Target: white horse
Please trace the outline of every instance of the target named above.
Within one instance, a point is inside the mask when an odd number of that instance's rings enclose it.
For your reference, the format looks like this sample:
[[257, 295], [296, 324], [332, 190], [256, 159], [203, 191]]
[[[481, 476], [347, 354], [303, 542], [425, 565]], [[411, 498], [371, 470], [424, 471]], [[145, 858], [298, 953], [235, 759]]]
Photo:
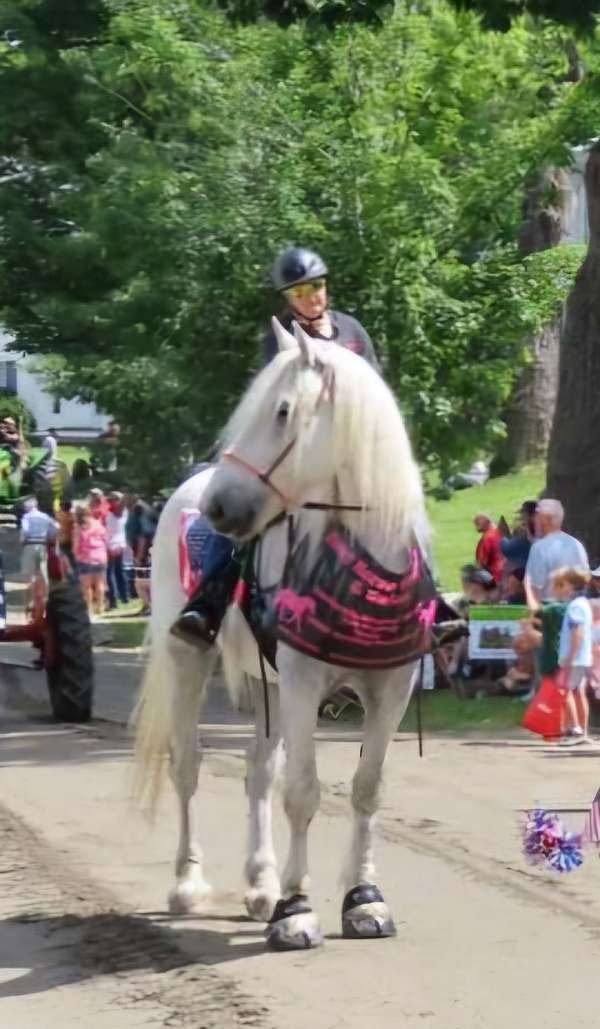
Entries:
[[[421, 479], [395, 398], [377, 373], [360, 357], [339, 346], [314, 340], [297, 328], [295, 338], [275, 323], [281, 353], [254, 380], [227, 427], [219, 464], [189, 479], [170, 499], [162, 513], [153, 549], [153, 605], [150, 659], [138, 708], [136, 745], [139, 792], [156, 798], [166, 756], [180, 803], [180, 831], [175, 884], [170, 895], [171, 911], [186, 912], [196, 909], [211, 891], [204, 877], [194, 806], [201, 757], [197, 744], [197, 725], [203, 689], [215, 669], [217, 646], [207, 655], [170, 636], [169, 628], [185, 601], [178, 574], [177, 525], [182, 509], [199, 506], [220, 530], [239, 542], [263, 534], [258, 580], [265, 585], [280, 581], [287, 550], [285, 524], [270, 525], [283, 512], [294, 514], [299, 533], [308, 533], [314, 553], [330, 517], [327, 511], [303, 509], [305, 502], [355, 505], [357, 509], [335, 512], [382, 566], [399, 573], [408, 567], [409, 546], [427, 535]], [[253, 682], [257, 735], [248, 755], [247, 790], [250, 806], [246, 906], [251, 917], [270, 921], [266, 942], [275, 949], [305, 948], [322, 942], [318, 919], [309, 904], [308, 829], [320, 803], [314, 737], [320, 702], [343, 682], [358, 693], [365, 711], [363, 746], [352, 786], [353, 829], [342, 875], [346, 893], [342, 911], [342, 930], [348, 938], [393, 935], [395, 923], [374, 881], [373, 834], [386, 750], [408, 704], [416, 665], [375, 671], [337, 668], [279, 644], [277, 654], [279, 680], [267, 665], [271, 733], [265, 733], [265, 714], [257, 646], [238, 607], [231, 606], [218, 639], [228, 685], [234, 693], [246, 676]], [[280, 882], [271, 834], [271, 796], [285, 750], [284, 804], [290, 827], [289, 855]]]

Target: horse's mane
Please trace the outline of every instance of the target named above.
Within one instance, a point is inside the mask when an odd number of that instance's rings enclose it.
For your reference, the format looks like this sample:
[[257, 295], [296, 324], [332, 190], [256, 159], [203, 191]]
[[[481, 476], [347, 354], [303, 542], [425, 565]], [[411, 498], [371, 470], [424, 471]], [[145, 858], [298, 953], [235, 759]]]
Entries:
[[[414, 532], [422, 533], [426, 524], [421, 476], [414, 458], [402, 415], [394, 396], [378, 373], [361, 358], [341, 346], [323, 345], [315, 341], [316, 352], [323, 365], [330, 366], [334, 373], [333, 440], [335, 465], [352, 481], [352, 497], [342, 497], [341, 502], [358, 504], [365, 510], [370, 529], [379, 533], [383, 542], [407, 543]], [[258, 413], [273, 409], [284, 390], [292, 399], [292, 405], [305, 409], [315, 401], [315, 377], [301, 375], [297, 351], [284, 351], [256, 377], [228, 424], [223, 437], [226, 445], [234, 441], [240, 430], [247, 430], [250, 421], [257, 418]], [[302, 422], [301, 418], [295, 457], [296, 461], [311, 460], [308, 448], [303, 446]], [[347, 519], [350, 526], [357, 526], [356, 515]]]

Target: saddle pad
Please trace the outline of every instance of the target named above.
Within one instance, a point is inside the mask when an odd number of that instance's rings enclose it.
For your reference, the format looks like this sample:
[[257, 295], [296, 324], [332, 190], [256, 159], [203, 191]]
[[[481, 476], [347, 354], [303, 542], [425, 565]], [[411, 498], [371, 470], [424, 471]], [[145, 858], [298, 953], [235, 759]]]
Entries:
[[411, 550], [409, 568], [405, 573], [395, 574], [380, 566], [368, 551], [343, 528], [337, 527], [329, 532], [321, 544], [316, 562], [306, 578], [306, 548], [301, 542], [289, 560], [283, 584], [275, 599], [278, 639], [299, 651], [329, 664], [366, 669], [380, 669], [408, 664], [431, 649], [431, 629], [436, 609], [436, 593], [432, 578], [417, 547]]
[[214, 530], [207, 518], [195, 509], [184, 509], [180, 514], [178, 534], [179, 571], [181, 584], [189, 600], [201, 584], [203, 560], [207, 544]]

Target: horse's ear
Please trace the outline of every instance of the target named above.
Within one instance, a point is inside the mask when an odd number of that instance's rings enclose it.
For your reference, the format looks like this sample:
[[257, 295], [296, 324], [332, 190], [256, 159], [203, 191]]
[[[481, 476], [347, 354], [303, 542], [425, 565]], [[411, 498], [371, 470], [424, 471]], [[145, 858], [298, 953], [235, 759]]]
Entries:
[[316, 356], [313, 338], [307, 334], [303, 328], [295, 321], [292, 323], [293, 327], [294, 337], [300, 347], [302, 363], [313, 368], [316, 361]]
[[277, 341], [279, 351], [283, 351], [291, 349], [296, 349], [297, 343], [293, 336], [288, 332], [276, 317], [273, 317], [271, 321], [272, 328]]

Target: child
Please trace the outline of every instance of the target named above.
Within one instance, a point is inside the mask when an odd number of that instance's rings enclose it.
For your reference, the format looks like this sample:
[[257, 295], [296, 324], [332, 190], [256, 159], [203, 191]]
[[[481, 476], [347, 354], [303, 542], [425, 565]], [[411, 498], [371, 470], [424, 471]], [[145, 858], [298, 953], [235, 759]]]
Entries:
[[86, 507], [78, 507], [75, 512], [75, 523], [73, 533], [73, 550], [78, 566], [80, 581], [90, 618], [103, 615], [107, 562], [106, 528], [100, 520], [92, 516]]
[[585, 593], [590, 574], [582, 569], [564, 568], [556, 571], [552, 577], [552, 591], [555, 598], [567, 604], [561, 627], [559, 649], [562, 685], [566, 692], [567, 736], [566, 744], [575, 744], [587, 740], [589, 709], [586, 693], [587, 685], [592, 665], [592, 609]]

